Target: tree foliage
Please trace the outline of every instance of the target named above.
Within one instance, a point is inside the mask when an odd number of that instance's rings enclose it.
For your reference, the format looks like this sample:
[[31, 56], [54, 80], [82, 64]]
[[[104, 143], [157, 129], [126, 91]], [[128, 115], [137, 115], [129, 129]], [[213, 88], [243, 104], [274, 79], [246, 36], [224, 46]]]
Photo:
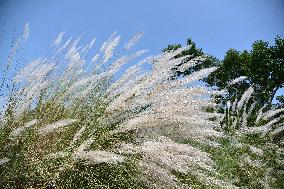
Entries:
[[[205, 67], [218, 66], [218, 69], [203, 80], [209, 86], [228, 90], [228, 94], [216, 98], [224, 105], [228, 100], [232, 101], [236, 98], [238, 98], [247, 90], [249, 86], [253, 86], [255, 90], [255, 99], [262, 104], [267, 103], [271, 103], [278, 89], [284, 86], [284, 39], [278, 36], [276, 36], [274, 45], [269, 45], [269, 42], [261, 40], [255, 41], [252, 45], [252, 49], [250, 50], [239, 51], [234, 49], [229, 49], [226, 53], [223, 60], [221, 61], [211, 55], [206, 55], [206, 60], [205, 61], [182, 72], [177, 69], [176, 76], [184, 75], [188, 75], [194, 71], [197, 71]], [[183, 51], [175, 58], [188, 55], [193, 55], [178, 66], [180, 66], [184, 63], [198, 56], [204, 56], [205, 54], [201, 49], [197, 48], [195, 43], [190, 39], [187, 40], [188, 49]], [[181, 47], [180, 43], [174, 45], [170, 45], [162, 51], [168, 51], [175, 50]], [[235, 79], [242, 76], [247, 79], [229, 86], [227, 85]], [[279, 100], [280, 104], [284, 104], [281, 100]], [[281, 99], [283, 98], [279, 97], [277, 98]]]
[[237, 97], [245, 91], [249, 86], [253, 86], [257, 94], [255, 98], [260, 102], [263, 103], [271, 102], [275, 95], [276, 91], [280, 88], [284, 86], [284, 39], [276, 36], [274, 45], [270, 46], [268, 42], [260, 40], [253, 43], [251, 51], [244, 50], [243, 52], [238, 51], [234, 49], [230, 49], [226, 54], [224, 58], [217, 71], [211, 74], [206, 80], [207, 84], [211, 86], [216, 86], [220, 88], [225, 88], [229, 82], [238, 77], [243, 76], [247, 77], [246, 81], [241, 82], [229, 87], [229, 95], [225, 98], [228, 100]]

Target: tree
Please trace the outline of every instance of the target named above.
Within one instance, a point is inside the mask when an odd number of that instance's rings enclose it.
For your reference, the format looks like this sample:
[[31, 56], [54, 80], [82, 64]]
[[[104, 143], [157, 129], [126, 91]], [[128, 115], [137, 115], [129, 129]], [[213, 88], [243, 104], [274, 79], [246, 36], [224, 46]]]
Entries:
[[[219, 88], [228, 90], [228, 94], [216, 97], [217, 102], [224, 104], [229, 100], [232, 101], [236, 98], [239, 98], [247, 90], [249, 86], [253, 86], [255, 90], [253, 98], [261, 104], [269, 103], [271, 104], [278, 89], [284, 86], [284, 40], [278, 36], [275, 39], [275, 44], [270, 47], [268, 42], [260, 40], [254, 42], [250, 51], [246, 50], [241, 52], [234, 49], [231, 49], [226, 52], [224, 59], [220, 61], [212, 55], [206, 55], [201, 49], [197, 48], [195, 43], [190, 39], [187, 40], [188, 49], [181, 52], [176, 58], [188, 55], [193, 55], [175, 68], [176, 72], [176, 76], [184, 76], [188, 75], [194, 71], [197, 71], [203, 68], [214, 66], [218, 66], [218, 69], [203, 80], [207, 85], [212, 87], [214, 86]], [[198, 56], [206, 56], [206, 60], [201, 63], [182, 71], [179, 70], [178, 67]], [[181, 47], [180, 43], [174, 45], [170, 45], [162, 51], [168, 51], [175, 50]], [[227, 85], [235, 79], [242, 76], [247, 79], [229, 86]]]
[[[253, 86], [255, 90], [255, 94], [254, 98], [262, 104], [265, 103], [271, 103], [278, 89], [284, 86], [284, 40], [278, 36], [275, 39], [275, 43], [273, 46], [269, 46], [269, 43], [261, 40], [253, 42], [252, 49], [251, 51], [244, 50], [246, 51], [241, 52], [231, 49], [227, 52], [224, 59], [219, 66], [218, 70], [209, 75], [205, 80], [209, 86], [216, 86], [223, 89], [223, 88], [227, 87], [228, 89], [229, 93], [228, 96], [224, 97], [223, 101], [227, 100], [231, 100], [236, 97], [244, 93], [244, 92], [249, 86]], [[239, 77], [244, 75], [247, 79], [242, 82], [236, 84], [232, 86], [228, 87], [227, 84], [234, 79]]]

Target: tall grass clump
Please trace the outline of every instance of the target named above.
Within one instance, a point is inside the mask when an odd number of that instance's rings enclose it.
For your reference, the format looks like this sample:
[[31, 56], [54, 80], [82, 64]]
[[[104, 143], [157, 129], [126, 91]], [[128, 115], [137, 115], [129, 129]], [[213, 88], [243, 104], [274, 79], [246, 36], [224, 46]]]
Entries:
[[[84, 45], [80, 43], [80, 38], [65, 38], [65, 33], [60, 33], [53, 43], [53, 49], [50, 55], [37, 58], [24, 66], [13, 64], [14, 52], [9, 57], [2, 79], [1, 92], [3, 99], [0, 126], [0, 188], [236, 188], [250, 185], [255, 186], [258, 181], [251, 176], [254, 172], [248, 172], [250, 181], [242, 181], [242, 167], [247, 168], [246, 163], [257, 163], [254, 157], [264, 158], [261, 169], [256, 168], [260, 178], [268, 178], [260, 183], [265, 187], [270, 184], [270, 178], [275, 182], [278, 173], [271, 171], [271, 166], [266, 159], [266, 151], [274, 155], [273, 163], [278, 163], [282, 151], [269, 140], [262, 140], [261, 135], [265, 138], [267, 133], [276, 133], [279, 128], [281, 133], [283, 128], [273, 126], [279, 122], [270, 120], [282, 110], [271, 110], [265, 113], [261, 111], [260, 118], [256, 118], [256, 127], [247, 126], [246, 118], [251, 119], [247, 112], [252, 89], [239, 101], [236, 110], [229, 107], [226, 115], [204, 110], [217, 106], [209, 96], [225, 92], [189, 84], [207, 76], [217, 68], [205, 68], [184, 77], [174, 79], [174, 68], [188, 57], [174, 58], [180, 53], [190, 47], [184, 47], [172, 52], [167, 52], [154, 56], [142, 58], [146, 50], [133, 51], [132, 47], [139, 41], [143, 34], [138, 32], [125, 46], [120, 45], [120, 36], [115, 33], [98, 49], [98, 53], [93, 56], [90, 55], [95, 44], [95, 39]], [[251, 145], [249, 135], [260, 130], [259, 145], [264, 144], [261, 148]], [[184, 65], [188, 67], [194, 66], [206, 59], [206, 54], [188, 61]], [[28, 39], [29, 26], [26, 25], [24, 35], [20, 37], [16, 49]], [[237, 152], [240, 143], [242, 156]], [[236, 116], [228, 112], [237, 111]], [[121, 47], [121, 51], [114, 50]]]
[[[224, 133], [224, 137], [220, 141], [220, 147], [215, 149], [210, 149], [213, 158], [219, 168], [218, 170], [222, 177], [233, 181], [233, 184], [241, 188], [283, 188], [284, 184], [281, 178], [284, 178], [284, 142], [283, 144], [284, 138], [283, 115], [284, 109], [270, 104], [262, 104], [255, 98], [254, 91], [254, 86], [250, 86], [239, 100], [238, 98], [233, 102], [228, 102], [225, 113], [221, 121], [221, 129]], [[235, 82], [238, 83], [238, 77]]]

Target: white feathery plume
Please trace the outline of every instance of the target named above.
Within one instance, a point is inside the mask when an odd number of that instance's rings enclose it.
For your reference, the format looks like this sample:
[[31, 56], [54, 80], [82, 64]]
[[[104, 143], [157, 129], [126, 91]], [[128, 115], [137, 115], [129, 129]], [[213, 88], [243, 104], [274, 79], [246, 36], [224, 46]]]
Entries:
[[22, 37], [24, 43], [28, 38], [29, 36], [29, 25], [28, 21], [25, 25], [24, 30], [23, 36]]
[[63, 151], [59, 151], [59, 152], [52, 153], [44, 156], [44, 159], [52, 159], [63, 158], [67, 156], [68, 154], [68, 153]]
[[96, 38], [93, 38], [89, 44], [88, 47], [88, 49], [91, 49], [95, 43], [96, 42]]
[[216, 67], [212, 67], [210, 68], [205, 68], [195, 72], [188, 76], [186, 76], [184, 80], [178, 80], [174, 81], [171, 85], [176, 86], [182, 86], [186, 84], [190, 83], [194, 81], [199, 80], [203, 78], [213, 72], [218, 68]]
[[247, 106], [245, 106], [241, 119], [242, 124], [241, 125], [243, 128], [247, 126], [247, 120], [249, 116], [247, 113]]
[[255, 108], [255, 107], [257, 104], [257, 102], [254, 102], [251, 106], [248, 112], [248, 116], [251, 116], [252, 113]]
[[104, 52], [107, 48], [108, 44], [112, 42], [110, 41], [114, 41], [112, 40], [116, 37], [117, 33], [116, 31], [113, 33], [112, 34], [108, 39], [108, 40], [104, 42], [100, 49], [101, 52]]
[[67, 96], [73, 92], [74, 92], [81, 87], [88, 86], [85, 90], [80, 92], [81, 96], [82, 94], [86, 95], [95, 88], [97, 87], [97, 86], [100, 82], [100, 80], [104, 80], [110, 78], [119, 71], [120, 68], [127, 63], [132, 60], [140, 56], [146, 52], [148, 52], [145, 50], [140, 50], [142, 51], [137, 51], [137, 52], [128, 56], [124, 56], [121, 58], [120, 58], [111, 65], [110, 66], [108, 70], [103, 72], [99, 74], [92, 75], [85, 78], [83, 78], [72, 84], [69, 88], [64, 94], [63, 96]]
[[96, 54], [92, 59], [92, 61], [94, 64], [98, 62], [97, 61], [99, 60], [99, 54]]
[[262, 119], [267, 120], [280, 113], [284, 111], [284, 108], [280, 108], [282, 109], [273, 109], [265, 113], [265, 115], [263, 115]]
[[70, 64], [68, 64], [69, 69], [75, 68], [74, 69], [78, 67], [84, 63], [84, 60], [81, 59], [81, 57], [79, 49], [77, 46], [78, 41], [79, 42], [78, 38], [77, 40], [73, 42], [73, 43], [69, 49], [66, 55], [65, 54], [65, 58], [69, 60], [70, 62]]
[[136, 34], [129, 40], [129, 42], [124, 45], [124, 49], [127, 50], [131, 49], [137, 42], [139, 42], [142, 37], [143, 37], [144, 33], [145, 32], [140, 32]]
[[41, 66], [43, 60], [39, 58], [40, 59], [37, 59], [32, 61], [17, 73], [14, 77], [14, 82], [20, 82], [24, 80], [27, 80], [30, 76], [31, 78], [31, 74], [29, 73], [34, 73], [36, 69], [40, 66]]
[[263, 154], [263, 150], [254, 146], [250, 146], [252, 145], [248, 146], [250, 147], [250, 151], [255, 154], [259, 156], [262, 156]]
[[120, 163], [125, 161], [125, 159], [123, 156], [116, 154], [112, 152], [99, 150], [93, 151], [91, 150], [87, 151], [90, 146], [94, 141], [94, 139], [90, 138], [89, 138], [80, 145], [75, 151], [73, 155], [75, 161], [83, 160], [86, 161], [90, 164], [110, 163]]
[[251, 85], [244, 93], [241, 98], [239, 102], [238, 103], [237, 107], [238, 109], [242, 109], [243, 105], [248, 101], [254, 91], [253, 87]]
[[72, 39], [72, 37], [70, 37], [64, 44], [62, 47], [60, 47], [59, 51], [61, 51], [67, 48], [70, 43], [71, 43]]
[[19, 48], [21, 44], [25, 43], [29, 36], [29, 24], [28, 22], [25, 24], [24, 31], [21, 39], [20, 37], [14, 40], [13, 41], [11, 49], [8, 56], [7, 67], [8, 68], [10, 68], [14, 60], [15, 56], [18, 51]]
[[104, 58], [103, 62], [105, 63], [106, 62], [110, 59], [112, 58], [113, 54], [113, 52], [116, 46], [119, 44], [120, 38], [118, 35], [113, 41], [109, 44], [108, 45], [106, 48], [105, 52], [104, 53]]
[[36, 119], [32, 120], [28, 122], [25, 124], [24, 125], [24, 126], [14, 129], [10, 134], [10, 139], [12, 140], [16, 140], [21, 133], [25, 130], [35, 125], [35, 123], [36, 125], [38, 121], [39, 120]]
[[258, 124], [261, 119], [263, 115], [263, 108], [264, 110], [267, 106], [267, 104], [266, 104], [264, 105], [260, 108], [260, 109], [257, 114], [257, 117], [255, 123]]
[[102, 71], [102, 67], [104, 64], [104, 63], [100, 58], [100, 54], [96, 54], [92, 59], [93, 69], [93, 73], [98, 73]]
[[210, 155], [189, 145], [185, 144], [179, 144], [165, 137], [160, 137], [153, 141], [146, 141], [142, 143], [142, 144], [138, 146], [134, 146], [130, 144], [122, 145], [120, 149], [122, 153], [126, 150], [126, 152], [131, 153], [135, 152], [136, 153], [142, 153], [146, 161], [153, 162], [162, 165], [162, 167], [166, 168], [170, 170], [174, 170], [185, 173], [192, 171], [193, 167], [199, 166], [204, 169], [212, 170], [213, 161], [210, 159]]
[[86, 126], [84, 126], [80, 128], [78, 132], [75, 133], [77, 134], [75, 134], [73, 139], [70, 144], [70, 146], [73, 146], [75, 143], [76, 142], [78, 141], [86, 129]]
[[[32, 85], [33, 86], [28, 86], [22, 91], [20, 91], [24, 94], [18, 96], [21, 97], [17, 100], [19, 100], [15, 109], [15, 114], [16, 116], [20, 116], [22, 113], [31, 108], [31, 106], [39, 97], [42, 91], [43, 90], [47, 88], [49, 84], [49, 81], [42, 81], [42, 83], [38, 82]], [[30, 87], [32, 88], [27, 88]]]
[[231, 106], [231, 102], [229, 101], [227, 101], [227, 107], [226, 107], [228, 111], [228, 115], [229, 114]]
[[284, 132], [284, 124], [281, 125], [280, 125], [272, 132], [271, 133], [272, 135], [276, 135], [282, 133], [280, 132]]
[[[115, 83], [115, 85], [112, 85], [111, 88], [108, 89], [109, 98], [111, 99], [122, 94], [123, 93], [130, 87], [133, 87], [139, 83], [145, 76], [146, 75], [142, 74], [134, 77], [129, 78], [125, 77]], [[126, 74], [125, 76], [127, 76]]]
[[269, 131], [273, 130], [273, 126], [277, 123], [284, 118], [284, 116], [279, 116], [281, 117], [278, 117], [272, 120], [266, 124], [261, 126], [255, 127], [251, 127], [244, 129], [244, 133], [245, 132], [250, 134], [251, 133], [261, 133], [264, 137]]
[[[50, 84], [50, 80], [48, 80], [48, 76], [54, 68], [54, 64], [45, 64], [46, 60], [43, 60], [39, 59], [35, 61], [34, 61], [16, 75], [14, 79], [15, 82], [19, 82], [17, 83], [23, 86], [17, 90], [14, 95], [17, 99], [16, 100], [16, 106], [15, 115], [19, 115], [29, 108], [32, 104], [40, 95], [43, 90], [47, 88]], [[26, 68], [30, 68], [33, 72], [33, 75], [29, 74], [28, 69]]]
[[[88, 92], [93, 90], [100, 82], [101, 79], [105, 79], [104, 80], [108, 79], [114, 75], [119, 69], [122, 66], [133, 59], [136, 58], [146, 52], [147, 51], [139, 51], [134, 54], [129, 56], [125, 56], [119, 59], [112, 64], [110, 66], [108, 70], [109, 71], [105, 71], [98, 75], [90, 76], [90, 78], [85, 78], [86, 81], [91, 81], [93, 76], [94, 81], [93, 81], [87, 85], [87, 89], [83, 92], [80, 93], [83, 94], [88, 94]], [[67, 72], [72, 73], [72, 69], [77, 70], [78, 70], [78, 67], [73, 67], [74, 63], [79, 61], [78, 65], [82, 64], [85, 60], [79, 60], [81, 59], [80, 54], [78, 50], [78, 48], [76, 48], [78, 41], [74, 42], [73, 43], [73, 44], [67, 53], [66, 57], [72, 58], [71, 63], [72, 61], [71, 66], [69, 64], [68, 67]], [[105, 42], [101, 49], [101, 51], [107, 53], [111, 51], [113, 51], [113, 49], [119, 41], [115, 33], [109, 38], [109, 40]], [[73, 91], [76, 91], [78, 85], [73, 83], [71, 87], [72, 88], [68, 87], [69, 89], [67, 93], [68, 94]], [[96, 70], [101, 67], [103, 62], [105, 61], [101, 61], [101, 63], [97, 64], [96, 68], [93, 70]], [[93, 61], [97, 60], [99, 58], [99, 54], [98, 54], [94, 57]], [[61, 80], [65, 81], [67, 77], [68, 79], [68, 74]], [[83, 82], [79, 78], [78, 82]], [[76, 77], [73, 79], [76, 80]]]
[[187, 55], [176, 59], [175, 60], [174, 64], [176, 65], [180, 64], [181, 61], [188, 58], [192, 58], [190, 60], [184, 63], [180, 66], [179, 66], [177, 70], [181, 72], [183, 72], [187, 70], [193, 66], [203, 63], [207, 58], [206, 56], [202, 56], [194, 57], [191, 55]]
[[2, 158], [4, 159], [0, 159], [0, 166], [10, 161], [10, 159], [6, 158]]
[[236, 111], [236, 108], [238, 103], [238, 99], [236, 98], [233, 103], [232, 106], [232, 111]]
[[65, 91], [62, 97], [64, 98], [70, 95], [70, 94], [74, 94], [74, 93], [77, 89], [81, 89], [91, 83], [95, 81], [98, 81], [99, 80], [98, 76], [95, 75], [93, 76], [80, 79], [72, 84], [68, 89], [66, 92]]
[[113, 53], [113, 52], [116, 46], [119, 44], [120, 40], [120, 36], [117, 36], [115, 31], [115, 33], [113, 33], [109, 39], [103, 44], [100, 50], [100, 51], [104, 53], [104, 58], [103, 63], [107, 62], [111, 57], [112, 59]]
[[66, 32], [62, 32], [60, 33], [59, 33], [54, 42], [54, 44], [56, 47], [60, 45], [63, 37], [65, 33]]
[[91, 49], [94, 44], [96, 40], [95, 38], [93, 39], [87, 44], [82, 48], [81, 53], [85, 55], [87, 54], [90, 49]]
[[146, 50], [142, 50], [135, 52], [135, 53], [128, 56], [124, 56], [120, 58], [111, 65], [108, 72], [112, 75], [118, 72], [121, 67], [132, 60], [137, 58], [141, 56], [142, 55], [148, 51]]
[[82, 160], [86, 161], [90, 164], [111, 163], [121, 163], [125, 161], [125, 159], [123, 156], [116, 154], [112, 152], [105, 151], [99, 150], [95, 150], [97, 151], [93, 151], [81, 152], [76, 154], [76, 160]]
[[229, 87], [231, 85], [233, 85], [240, 82], [245, 80], [246, 79], [248, 78], [245, 76], [241, 76], [233, 80], [228, 83]]
[[75, 151], [73, 155], [74, 155], [75, 159], [77, 155], [86, 151], [90, 148], [91, 144], [95, 141], [94, 140], [93, 138], [90, 138], [86, 140], [82, 143], [80, 145]]
[[[139, 63], [134, 65], [128, 68], [120, 78], [108, 88], [107, 93], [112, 93], [109, 95], [115, 95], [120, 94], [119, 90], [123, 91], [125, 91], [120, 89], [126, 84], [124, 83], [131, 83], [135, 82], [137, 77], [139, 77], [139, 72], [141, 69], [141, 65], [144, 63], [142, 62]], [[127, 84], [127, 86], [131, 85], [132, 84]]]
[[60, 120], [51, 124], [47, 125], [43, 127], [42, 127], [38, 130], [39, 134], [43, 134], [41, 135], [47, 134], [64, 127], [76, 122], [78, 121], [75, 119], [63, 119], [65, 120]]
[[242, 126], [243, 128], [247, 127], [248, 119], [251, 115], [251, 114], [255, 107], [257, 103], [258, 102], [253, 102], [253, 104], [251, 105], [249, 110], [248, 111], [247, 113], [247, 104], [245, 104], [245, 107], [243, 113], [241, 117], [242, 122]]
[[258, 160], [252, 160], [249, 156], [245, 156], [241, 158], [241, 166], [243, 163], [243, 167], [244, 166], [248, 165], [251, 166], [258, 168], [261, 168], [263, 164], [263, 163]]
[[[193, 76], [191, 78], [190, 76], [182, 80], [172, 81], [168, 80], [172, 75], [171, 67], [169, 67], [173, 65], [167, 63], [167, 62], [164, 63], [165, 59], [167, 60], [172, 58], [167, 54], [165, 54], [165, 56], [158, 59], [154, 60], [155, 65], [151, 71], [151, 74], [147, 75], [145, 75], [145, 79], [141, 81], [137, 85], [132, 87], [131, 90], [125, 90], [126, 92], [125, 93], [120, 95], [115, 101], [113, 101], [111, 107], [116, 106], [115, 103], [123, 103], [124, 100], [136, 94], [137, 98], [143, 99], [143, 97], [139, 96], [141, 92], [147, 95], [149, 90], [155, 91], [155, 93], [159, 92], [162, 90], [181, 87], [183, 85], [202, 78], [203, 77], [211, 72], [215, 70], [215, 68], [211, 69], [205, 69], [201, 70]], [[170, 54], [175, 55], [175, 52]]]

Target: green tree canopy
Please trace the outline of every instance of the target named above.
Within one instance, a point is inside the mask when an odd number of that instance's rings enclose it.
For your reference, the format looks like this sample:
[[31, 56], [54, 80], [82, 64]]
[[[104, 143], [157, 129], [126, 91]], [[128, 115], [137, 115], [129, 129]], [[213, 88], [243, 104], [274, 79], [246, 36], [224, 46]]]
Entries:
[[[251, 84], [255, 90], [255, 100], [256, 100], [262, 103], [271, 103], [275, 95], [276, 91], [280, 88], [284, 86], [284, 39], [277, 36], [275, 39], [275, 44], [269, 47], [269, 43], [261, 40], [257, 41], [253, 43], [251, 52], [246, 50], [242, 52], [232, 49], [226, 52], [224, 59], [219, 66], [218, 70], [209, 75], [209, 77], [205, 80], [209, 86], [216, 86], [222, 89], [226, 87], [230, 93], [226, 96], [226, 100], [231, 100], [236, 97], [244, 93], [244, 92]], [[229, 82], [241, 76], [245, 76], [247, 79], [243, 81], [227, 87], [228, 81]]]
[[[275, 45], [270, 46], [268, 42], [260, 40], [253, 42], [251, 50], [238, 51], [234, 49], [231, 49], [226, 52], [224, 59], [220, 61], [212, 55], [206, 55], [201, 49], [197, 48], [195, 43], [190, 39], [187, 40], [188, 49], [183, 51], [175, 58], [188, 55], [193, 55], [176, 67], [176, 76], [184, 75], [188, 75], [194, 71], [197, 71], [206, 67], [217, 66], [218, 68], [215, 72], [211, 73], [208, 77], [204, 79], [208, 86], [214, 86], [219, 88], [228, 90], [228, 95], [219, 96], [220, 103], [224, 103], [229, 100], [233, 101], [235, 98], [239, 98], [245, 92], [249, 86], [253, 86], [255, 90], [254, 100], [256, 100], [262, 104], [267, 103], [271, 103], [274, 97], [276, 92], [279, 88], [284, 87], [284, 40], [278, 36], [275, 39]], [[205, 61], [190, 68], [184, 71], [179, 71], [178, 67], [197, 56], [207, 56]], [[175, 50], [181, 47], [180, 43], [174, 45], [170, 45], [162, 51], [168, 51]], [[240, 77], [243, 76], [244, 80], [228, 86], [229, 83], [235, 79]], [[281, 97], [278, 97], [280, 103], [284, 103]]]

